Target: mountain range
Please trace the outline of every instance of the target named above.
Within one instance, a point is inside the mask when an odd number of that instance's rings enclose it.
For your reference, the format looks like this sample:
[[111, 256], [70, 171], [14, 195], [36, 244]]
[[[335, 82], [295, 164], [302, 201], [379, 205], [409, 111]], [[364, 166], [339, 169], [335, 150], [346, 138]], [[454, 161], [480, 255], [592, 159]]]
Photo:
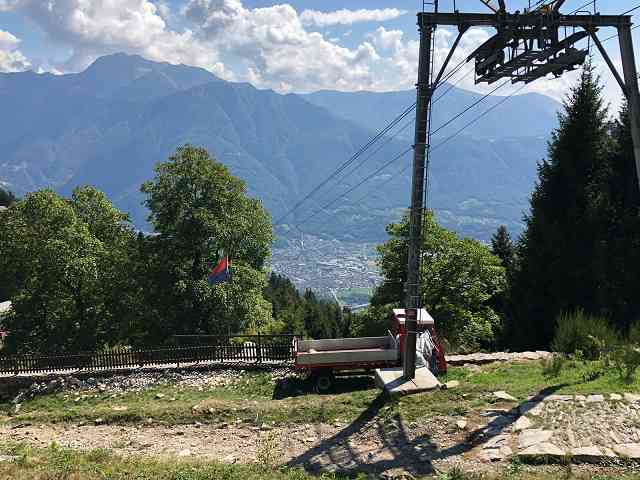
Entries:
[[[153, 62], [134, 55], [116, 54], [100, 58], [83, 72], [64, 75], [38, 74], [31, 72], [0, 74], [0, 102], [6, 115], [0, 116], [0, 183], [19, 194], [48, 186], [66, 195], [77, 185], [92, 184], [106, 192], [118, 207], [128, 212], [139, 229], [148, 229], [139, 184], [153, 177], [153, 165], [166, 159], [178, 146], [187, 143], [202, 146], [248, 184], [248, 193], [261, 199], [276, 220], [374, 136], [376, 131], [415, 101], [415, 92], [355, 93], [324, 91], [302, 95], [260, 90], [248, 84], [223, 81], [204, 69]], [[465, 234], [486, 240], [500, 223], [517, 232], [536, 176], [536, 163], [544, 156], [548, 134], [555, 125], [559, 105], [548, 97], [532, 94], [515, 96], [444, 144], [439, 144], [500, 98], [492, 98], [437, 133], [431, 159], [429, 200], [443, 224]], [[381, 166], [411, 146], [412, 118], [406, 117], [403, 131], [393, 131], [351, 165], [361, 165], [338, 183], [331, 181], [276, 227], [284, 237], [302, 232], [346, 240], [378, 241], [384, 238], [384, 225], [399, 218], [409, 202], [410, 153], [373, 175]], [[437, 128], [480, 96], [454, 87], [434, 105], [433, 125]], [[331, 201], [369, 175], [371, 180], [336, 201]]]

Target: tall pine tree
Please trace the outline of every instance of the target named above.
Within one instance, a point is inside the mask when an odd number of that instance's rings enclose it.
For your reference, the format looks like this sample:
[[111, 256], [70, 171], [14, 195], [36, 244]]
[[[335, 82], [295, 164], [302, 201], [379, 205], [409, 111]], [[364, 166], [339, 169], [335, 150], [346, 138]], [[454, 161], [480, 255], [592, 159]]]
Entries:
[[613, 147], [609, 155], [603, 159], [593, 185], [590, 190], [593, 206], [593, 216], [597, 219], [599, 226], [598, 239], [594, 260], [596, 273], [600, 286], [598, 298], [601, 313], [609, 317], [620, 330], [626, 330], [632, 322], [640, 320], [640, 195], [635, 166], [628, 111], [626, 105], [622, 109], [619, 119], [612, 125], [611, 132]]
[[556, 316], [562, 311], [581, 307], [588, 311], [597, 311], [599, 307], [599, 288], [593, 260], [597, 252], [597, 242], [593, 233], [599, 229], [598, 220], [593, 213], [591, 188], [598, 174], [599, 163], [610, 154], [611, 144], [608, 133], [607, 112], [601, 96], [602, 88], [592, 66], [588, 64], [584, 67], [579, 83], [572, 91], [564, 105], [564, 112], [559, 115], [559, 128], [553, 133], [548, 150], [548, 158], [539, 165], [539, 179], [531, 198], [531, 212], [525, 219], [526, 227], [518, 246], [519, 266], [514, 274], [512, 292], [514, 323], [510, 327], [511, 341], [515, 347], [547, 347], [553, 336]]

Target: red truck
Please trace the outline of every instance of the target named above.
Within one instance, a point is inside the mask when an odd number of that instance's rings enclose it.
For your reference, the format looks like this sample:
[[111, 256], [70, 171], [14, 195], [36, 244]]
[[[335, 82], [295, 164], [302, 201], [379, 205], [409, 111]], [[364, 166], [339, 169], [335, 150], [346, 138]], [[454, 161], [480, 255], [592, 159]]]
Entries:
[[[295, 369], [308, 373], [313, 380], [318, 392], [323, 393], [330, 391], [334, 385], [335, 376], [353, 374], [360, 371], [368, 373], [377, 368], [396, 367], [401, 365], [406, 333], [404, 309], [393, 309], [391, 328], [387, 336], [309, 340], [295, 339]], [[418, 309], [418, 318], [418, 356], [434, 374], [446, 372], [447, 367], [443, 348], [437, 336], [433, 319], [425, 309]]]

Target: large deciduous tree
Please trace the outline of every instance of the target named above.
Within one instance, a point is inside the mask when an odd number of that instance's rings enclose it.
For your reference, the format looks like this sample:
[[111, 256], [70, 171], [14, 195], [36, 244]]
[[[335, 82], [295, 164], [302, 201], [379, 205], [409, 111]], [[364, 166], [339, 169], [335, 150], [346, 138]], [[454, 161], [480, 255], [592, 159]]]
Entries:
[[[495, 298], [505, 288], [505, 270], [500, 260], [478, 241], [466, 238], [462, 239], [437, 224], [432, 213], [428, 210], [425, 214], [421, 279], [422, 303], [435, 319], [438, 331], [453, 344], [469, 349], [491, 345], [501, 328], [501, 319], [492, 306]], [[386, 316], [387, 320], [377, 320], [378, 325], [388, 328], [389, 309], [393, 306], [404, 306], [404, 284], [407, 276], [408, 232], [408, 217], [404, 216], [401, 223], [388, 225], [387, 231], [391, 238], [378, 248], [380, 256], [380, 265], [384, 279], [372, 297], [372, 307]], [[371, 332], [363, 325], [362, 330]]]
[[5, 326], [10, 333], [5, 346], [9, 351], [32, 352], [91, 350], [117, 339], [114, 326], [123, 319], [119, 303], [123, 296], [123, 277], [126, 273], [128, 250], [134, 237], [131, 229], [126, 223], [126, 216], [114, 209], [103, 194], [89, 187], [74, 190], [72, 200], [65, 200], [49, 189], [30, 194], [0, 216], [0, 267], [13, 303], [12, 313], [4, 320]]
[[[230, 174], [227, 168], [210, 157], [206, 150], [186, 145], [178, 149], [168, 161], [157, 165], [155, 178], [142, 186], [142, 190], [147, 196], [146, 204], [151, 212], [149, 218], [157, 235], [146, 240], [143, 249], [148, 259], [150, 277], [157, 283], [148, 291], [149, 299], [162, 314], [160, 318], [150, 318], [149, 322], [158, 326], [152, 333], [158, 335], [174, 333], [223, 333], [243, 331], [255, 331], [271, 320], [271, 308], [261, 294], [265, 284], [264, 265], [270, 253], [272, 230], [269, 216], [259, 201], [247, 196], [244, 182]], [[211, 286], [207, 283], [207, 274], [221, 254], [228, 255], [232, 263], [232, 280], [223, 284]]]

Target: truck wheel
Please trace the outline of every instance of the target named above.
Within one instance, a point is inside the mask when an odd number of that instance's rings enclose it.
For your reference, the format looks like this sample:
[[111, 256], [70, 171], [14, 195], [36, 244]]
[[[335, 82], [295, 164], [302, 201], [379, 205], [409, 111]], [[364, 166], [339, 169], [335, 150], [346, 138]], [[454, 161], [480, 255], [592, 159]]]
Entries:
[[315, 377], [315, 386], [316, 392], [320, 394], [324, 394], [330, 392], [333, 388], [335, 379], [332, 371], [327, 372], [322, 372], [318, 373]]

